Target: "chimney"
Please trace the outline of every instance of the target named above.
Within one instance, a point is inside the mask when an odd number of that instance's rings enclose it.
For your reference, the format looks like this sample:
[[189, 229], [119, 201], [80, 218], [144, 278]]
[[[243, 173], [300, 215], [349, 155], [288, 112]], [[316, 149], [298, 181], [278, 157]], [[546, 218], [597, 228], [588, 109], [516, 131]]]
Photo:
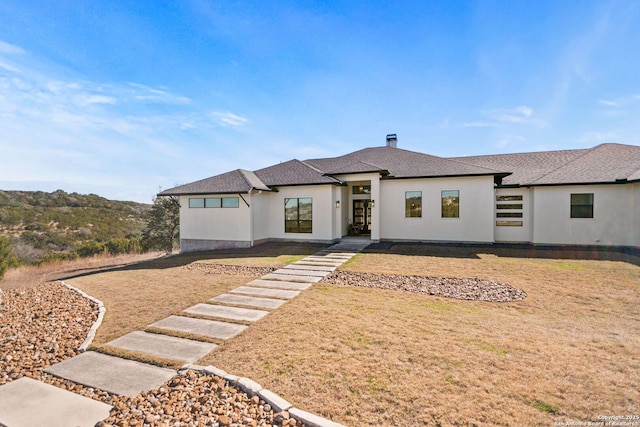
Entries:
[[397, 135], [395, 134], [387, 134], [386, 137], [386, 146], [389, 147], [397, 148]]

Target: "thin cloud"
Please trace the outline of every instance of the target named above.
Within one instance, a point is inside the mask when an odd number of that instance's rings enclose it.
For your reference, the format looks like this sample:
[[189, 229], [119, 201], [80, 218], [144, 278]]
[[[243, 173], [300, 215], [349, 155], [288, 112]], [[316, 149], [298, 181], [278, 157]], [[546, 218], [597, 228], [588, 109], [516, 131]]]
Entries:
[[12, 55], [21, 55], [26, 54], [26, 51], [22, 48], [18, 46], [0, 40], [0, 53]]
[[228, 126], [235, 127], [243, 126], [249, 122], [249, 119], [235, 114], [230, 112], [212, 112], [211, 114], [217, 122], [224, 126]]
[[175, 104], [182, 105], [191, 103], [191, 99], [187, 97], [173, 94], [165, 90], [151, 87], [137, 83], [129, 83], [129, 86], [134, 89], [132, 98], [139, 101], [166, 104]]

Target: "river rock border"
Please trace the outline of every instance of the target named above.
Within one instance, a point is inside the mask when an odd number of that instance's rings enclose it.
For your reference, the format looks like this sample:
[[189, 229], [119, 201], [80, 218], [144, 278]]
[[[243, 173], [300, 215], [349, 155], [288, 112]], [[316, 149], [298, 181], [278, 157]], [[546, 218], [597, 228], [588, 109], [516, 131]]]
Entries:
[[527, 292], [507, 284], [479, 278], [448, 278], [417, 276], [408, 276], [365, 273], [337, 270], [322, 280], [323, 283], [402, 291], [466, 300], [474, 300], [492, 302], [507, 302], [523, 300], [527, 297]]
[[286, 417], [289, 416], [309, 427], [345, 427], [344, 425], [305, 411], [295, 407], [285, 399], [273, 392], [264, 388], [258, 383], [248, 378], [236, 376], [214, 366], [202, 366], [187, 364], [182, 369], [189, 369], [203, 372], [207, 374], [214, 375], [227, 381], [231, 386], [236, 387], [251, 397], [256, 396], [268, 404], [272, 408], [274, 412], [281, 414]]
[[106, 309], [102, 301], [98, 299], [87, 294], [83, 291], [62, 281], [57, 281], [62, 285], [73, 291], [77, 292], [80, 295], [96, 304], [98, 308], [98, 316], [96, 320], [91, 327], [84, 342], [80, 346], [78, 350], [81, 352], [85, 352], [92, 342], [95, 337], [95, 335], [103, 320], [104, 316], [106, 312]]

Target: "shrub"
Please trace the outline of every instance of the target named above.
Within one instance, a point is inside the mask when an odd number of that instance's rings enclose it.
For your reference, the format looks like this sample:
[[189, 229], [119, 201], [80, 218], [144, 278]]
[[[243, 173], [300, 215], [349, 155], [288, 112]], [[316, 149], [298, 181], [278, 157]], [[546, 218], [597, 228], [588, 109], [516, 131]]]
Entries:
[[11, 243], [9, 239], [4, 236], [0, 236], [0, 281], [4, 275], [9, 268], [16, 267], [18, 264], [16, 257], [13, 254], [13, 248]]

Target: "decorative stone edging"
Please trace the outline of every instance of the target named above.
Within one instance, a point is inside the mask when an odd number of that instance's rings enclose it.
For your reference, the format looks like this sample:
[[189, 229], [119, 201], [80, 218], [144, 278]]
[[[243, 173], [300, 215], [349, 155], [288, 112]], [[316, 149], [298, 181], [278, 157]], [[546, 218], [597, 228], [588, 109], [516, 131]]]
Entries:
[[92, 342], [98, 329], [102, 322], [106, 309], [102, 301], [85, 293], [85, 292], [77, 288], [70, 285], [63, 281], [57, 281], [62, 285], [77, 293], [95, 303], [98, 307], [98, 316], [96, 320], [90, 329], [85, 340], [80, 346], [78, 350], [81, 352], [85, 352]]
[[294, 407], [288, 401], [257, 383], [249, 378], [236, 376], [214, 366], [203, 366], [187, 364], [180, 370], [189, 369], [201, 371], [224, 379], [250, 396], [257, 396], [271, 406], [275, 412], [287, 411], [291, 417], [303, 423], [309, 427], [345, 427], [344, 425]]

